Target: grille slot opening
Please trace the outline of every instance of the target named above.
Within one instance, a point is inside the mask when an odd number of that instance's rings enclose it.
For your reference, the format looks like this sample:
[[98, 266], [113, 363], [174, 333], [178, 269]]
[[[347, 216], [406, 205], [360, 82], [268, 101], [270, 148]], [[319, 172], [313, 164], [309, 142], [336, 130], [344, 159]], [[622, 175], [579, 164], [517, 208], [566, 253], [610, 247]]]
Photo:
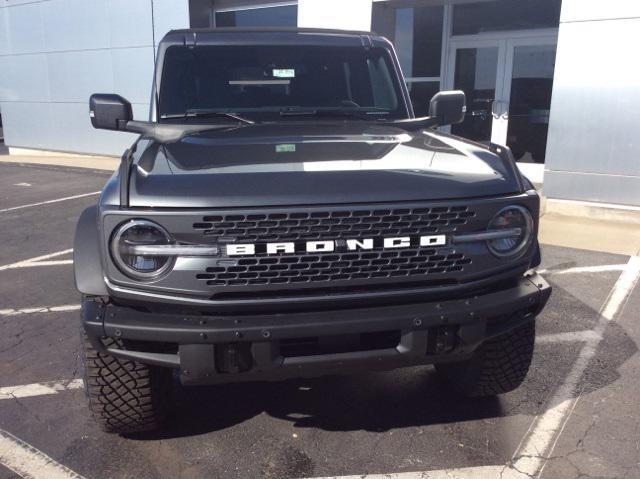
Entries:
[[300, 338], [284, 339], [279, 342], [281, 356], [286, 357], [299, 357], [352, 352], [367, 351], [382, 349], [389, 349], [397, 347], [400, 342], [401, 336], [400, 330], [389, 330], [391, 331], [369, 332], [365, 333], [323, 336], [319, 336]]

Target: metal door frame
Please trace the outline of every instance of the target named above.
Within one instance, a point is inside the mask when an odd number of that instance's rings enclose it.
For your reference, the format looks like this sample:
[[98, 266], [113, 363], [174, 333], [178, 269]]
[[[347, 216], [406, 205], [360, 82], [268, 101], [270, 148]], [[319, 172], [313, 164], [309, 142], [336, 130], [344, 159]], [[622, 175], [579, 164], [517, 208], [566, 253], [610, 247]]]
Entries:
[[455, 72], [456, 50], [466, 48], [477, 48], [498, 47], [498, 57], [496, 78], [495, 99], [492, 111], [493, 116], [491, 142], [506, 145], [507, 141], [509, 106], [513, 71], [514, 51], [518, 46], [557, 45], [558, 29], [539, 29], [537, 30], [526, 30], [483, 33], [472, 35], [451, 36], [448, 41], [445, 64], [445, 71], [443, 77], [443, 89], [453, 89], [454, 85]]

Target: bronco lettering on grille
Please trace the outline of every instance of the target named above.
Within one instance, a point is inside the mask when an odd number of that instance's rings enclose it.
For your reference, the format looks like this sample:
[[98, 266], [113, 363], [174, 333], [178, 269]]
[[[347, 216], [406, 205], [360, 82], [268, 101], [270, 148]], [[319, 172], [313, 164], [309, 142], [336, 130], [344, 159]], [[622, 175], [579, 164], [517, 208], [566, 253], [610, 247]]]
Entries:
[[414, 246], [422, 246], [426, 247], [443, 246], [447, 244], [447, 235], [429, 235], [431, 236], [409, 237], [371, 238], [322, 241], [293, 242], [230, 244], [226, 246], [227, 256], [249, 256], [261, 253], [269, 255], [284, 254], [291, 254], [302, 251], [313, 253], [345, 251], [372, 250], [377, 247], [382, 248], [408, 248]]

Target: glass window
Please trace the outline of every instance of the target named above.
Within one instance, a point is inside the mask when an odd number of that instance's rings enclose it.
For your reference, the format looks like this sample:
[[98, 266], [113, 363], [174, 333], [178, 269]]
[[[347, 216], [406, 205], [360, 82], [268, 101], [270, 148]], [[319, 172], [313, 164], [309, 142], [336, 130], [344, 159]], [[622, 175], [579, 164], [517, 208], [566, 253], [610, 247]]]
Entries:
[[216, 27], [297, 27], [298, 5], [287, 5], [285, 6], [264, 7], [249, 9], [218, 12], [215, 13], [215, 21]]
[[385, 36], [394, 43], [405, 77], [440, 77], [443, 24], [443, 6], [432, 7], [416, 6], [406, 7], [407, 2], [403, 2], [402, 7], [393, 5], [393, 3], [382, 2], [373, 4], [372, 30], [381, 35]]
[[416, 117], [421, 117], [428, 116], [429, 104], [430, 101], [433, 96], [440, 91], [440, 82], [430, 82], [408, 82], [407, 84], [414, 111]]
[[460, 48], [456, 50], [454, 88], [465, 92], [467, 109], [464, 122], [452, 126], [452, 133], [469, 139], [486, 142], [491, 139], [493, 120], [492, 111], [493, 103], [495, 99], [498, 61], [499, 51], [498, 47], [482, 47], [480, 48]]
[[513, 71], [509, 108], [509, 119], [507, 141], [518, 161], [543, 162], [545, 158], [552, 92], [556, 50], [556, 45], [539, 45], [537, 46], [519, 46], [514, 48]]
[[163, 73], [160, 89], [160, 115], [178, 115], [190, 110], [253, 113], [257, 116], [278, 114], [283, 110], [300, 108], [318, 110], [355, 111], [372, 117], [406, 118], [400, 98], [400, 87], [393, 72], [393, 65], [388, 50], [381, 48], [364, 49], [357, 47], [309, 46], [286, 45], [212, 46], [202, 45], [194, 48], [179, 46], [170, 47], [165, 55]]
[[555, 28], [559, 27], [561, 0], [499, 0], [495, 1], [455, 5], [453, 19], [453, 35], [475, 34], [490, 31], [503, 31], [524, 29]]

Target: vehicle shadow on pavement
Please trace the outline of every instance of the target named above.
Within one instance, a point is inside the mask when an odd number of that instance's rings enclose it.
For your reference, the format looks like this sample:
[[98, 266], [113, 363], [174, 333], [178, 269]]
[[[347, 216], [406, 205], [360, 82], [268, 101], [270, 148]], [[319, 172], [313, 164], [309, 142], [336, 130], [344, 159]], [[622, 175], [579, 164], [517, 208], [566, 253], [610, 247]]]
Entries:
[[380, 432], [396, 428], [460, 422], [503, 416], [503, 409], [499, 398], [464, 399], [449, 390], [428, 366], [392, 372], [291, 380], [271, 383], [242, 383], [191, 388], [176, 387], [174, 400], [179, 406], [174, 409], [166, 427], [162, 432], [135, 436], [139, 440], [173, 438], [208, 433], [224, 429], [243, 422], [264, 412], [270, 416], [292, 422], [295, 427], [321, 429], [327, 431], [350, 431], [361, 430]]

